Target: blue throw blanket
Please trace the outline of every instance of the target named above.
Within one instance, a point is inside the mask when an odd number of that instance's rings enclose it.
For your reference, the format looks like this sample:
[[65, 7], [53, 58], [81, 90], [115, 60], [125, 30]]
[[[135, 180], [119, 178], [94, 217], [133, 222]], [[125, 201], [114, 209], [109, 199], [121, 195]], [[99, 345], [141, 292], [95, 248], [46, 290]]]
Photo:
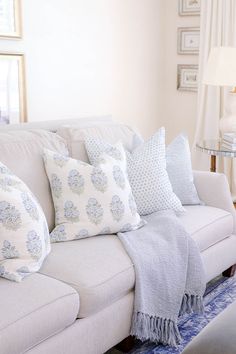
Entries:
[[184, 313], [188, 313], [192, 311], [203, 312], [203, 304], [202, 300], [206, 285], [205, 275], [199, 250], [192, 238], [188, 235], [180, 221], [172, 211], [164, 211], [152, 214], [143, 218], [148, 222], [145, 226], [137, 230], [118, 234], [119, 239], [121, 240], [134, 265], [136, 275], [135, 296], [135, 302], [132, 323], [131, 334], [135, 336], [142, 341], [147, 340], [175, 346], [180, 342], [181, 338], [177, 324], [178, 316]]

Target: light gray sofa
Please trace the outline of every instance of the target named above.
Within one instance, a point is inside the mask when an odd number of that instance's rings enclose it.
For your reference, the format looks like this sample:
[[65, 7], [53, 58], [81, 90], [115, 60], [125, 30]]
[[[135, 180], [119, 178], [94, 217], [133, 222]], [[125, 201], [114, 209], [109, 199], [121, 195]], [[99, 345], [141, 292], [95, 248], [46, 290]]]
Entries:
[[[135, 278], [134, 267], [116, 235], [106, 235], [73, 241], [52, 244], [52, 251], [44, 263], [39, 273], [30, 276], [20, 283], [12, 282], [0, 277], [0, 354], [101, 354], [121, 341], [129, 335], [133, 305]], [[232, 203], [228, 184], [224, 175], [216, 173], [202, 172], [194, 172], [195, 183], [200, 197], [205, 204], [200, 206], [186, 206], [187, 212], [182, 218], [183, 223], [200, 248], [208, 281], [236, 263], [236, 225], [235, 211]], [[28, 124], [5, 128], [0, 131], [0, 160], [27, 183], [40, 202], [45, 212], [50, 229], [53, 229], [54, 211], [50, 191], [41, 156], [43, 146], [60, 152], [64, 143], [62, 138], [39, 130], [31, 133], [26, 130], [41, 128], [54, 131], [63, 124], [75, 124], [82, 129], [87, 126], [94, 126], [94, 119], [89, 120]], [[109, 140], [121, 139], [125, 145], [129, 145], [135, 133], [128, 127], [114, 124], [108, 118], [97, 120], [98, 128], [94, 127], [93, 131], [103, 132]], [[75, 146], [71, 144], [70, 149]]]

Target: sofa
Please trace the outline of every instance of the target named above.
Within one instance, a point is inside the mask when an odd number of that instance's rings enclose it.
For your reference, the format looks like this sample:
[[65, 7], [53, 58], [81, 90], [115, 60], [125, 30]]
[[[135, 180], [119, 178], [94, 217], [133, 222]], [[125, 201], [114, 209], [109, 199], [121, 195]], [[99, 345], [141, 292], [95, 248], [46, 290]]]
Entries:
[[[20, 284], [0, 277], [0, 354], [102, 354], [129, 336], [134, 297], [135, 275], [133, 264], [116, 235], [103, 235], [79, 240], [52, 244], [52, 249], [39, 272], [27, 277]], [[45, 213], [51, 231], [54, 226], [54, 209], [48, 181], [42, 160], [42, 147], [61, 152], [66, 143], [72, 157], [75, 149], [81, 148], [81, 159], [84, 155], [82, 132], [76, 143], [68, 141], [68, 131], [75, 126], [83, 131], [89, 127], [93, 133], [111, 141], [120, 140], [129, 148], [138, 134], [129, 127], [112, 122], [110, 117], [39, 123], [26, 123], [2, 128], [0, 132], [0, 161], [5, 164], [26, 183], [38, 199]], [[194, 180], [202, 205], [186, 206], [186, 212], [181, 218], [186, 229], [196, 242], [200, 250], [208, 282], [236, 263], [236, 223], [235, 212], [226, 178], [223, 174], [195, 171]]]

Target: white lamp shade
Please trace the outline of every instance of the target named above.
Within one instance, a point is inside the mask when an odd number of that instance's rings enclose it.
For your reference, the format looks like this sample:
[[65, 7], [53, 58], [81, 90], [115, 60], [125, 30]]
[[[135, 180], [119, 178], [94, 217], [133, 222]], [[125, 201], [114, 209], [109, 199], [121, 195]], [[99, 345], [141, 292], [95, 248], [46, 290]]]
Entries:
[[216, 47], [211, 50], [208, 60], [206, 68], [203, 79], [203, 83], [208, 85], [223, 86], [231, 86], [236, 87], [236, 48], [232, 47]]

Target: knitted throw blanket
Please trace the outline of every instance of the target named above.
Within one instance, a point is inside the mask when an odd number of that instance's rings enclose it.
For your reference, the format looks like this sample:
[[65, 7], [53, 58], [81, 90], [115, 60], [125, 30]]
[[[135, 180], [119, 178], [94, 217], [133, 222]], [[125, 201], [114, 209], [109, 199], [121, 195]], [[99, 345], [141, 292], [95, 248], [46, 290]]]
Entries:
[[179, 220], [172, 211], [165, 211], [152, 214], [143, 218], [148, 222], [145, 226], [137, 230], [118, 234], [119, 238], [123, 244], [134, 265], [136, 277], [134, 310], [132, 322], [131, 335], [133, 335], [142, 341], [148, 340], [174, 346], [180, 343], [181, 337], [178, 329], [177, 322], [179, 315], [194, 311], [199, 312], [203, 312], [203, 296], [206, 284], [205, 275], [199, 250], [192, 238], [188, 235], [183, 226]]

